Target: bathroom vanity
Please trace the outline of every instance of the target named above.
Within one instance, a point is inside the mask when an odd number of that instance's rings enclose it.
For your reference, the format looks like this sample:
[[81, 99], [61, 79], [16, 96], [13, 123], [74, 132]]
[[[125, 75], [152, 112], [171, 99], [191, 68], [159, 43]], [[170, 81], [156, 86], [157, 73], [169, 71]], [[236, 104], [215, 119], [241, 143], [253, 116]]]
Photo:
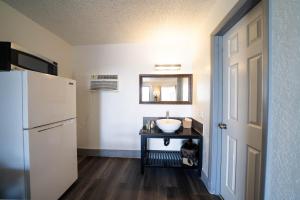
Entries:
[[[202, 124], [194, 120], [193, 119], [192, 128], [188, 129], [185, 129], [181, 127], [176, 132], [172, 133], [164, 133], [156, 126], [149, 130], [145, 128], [145, 126], [141, 129], [139, 134], [141, 138], [141, 172], [143, 175], [145, 167], [153, 167], [176, 168], [198, 169], [199, 175], [201, 177], [202, 163], [203, 140], [202, 129]], [[147, 143], [149, 138], [175, 139], [192, 139], [198, 141], [199, 149], [199, 153], [198, 164], [193, 166], [189, 166], [182, 164], [182, 160], [180, 150], [176, 151], [171, 151], [149, 150], [147, 149], [148, 145]], [[146, 120], [151, 120], [151, 118], [144, 118], [144, 125]]]

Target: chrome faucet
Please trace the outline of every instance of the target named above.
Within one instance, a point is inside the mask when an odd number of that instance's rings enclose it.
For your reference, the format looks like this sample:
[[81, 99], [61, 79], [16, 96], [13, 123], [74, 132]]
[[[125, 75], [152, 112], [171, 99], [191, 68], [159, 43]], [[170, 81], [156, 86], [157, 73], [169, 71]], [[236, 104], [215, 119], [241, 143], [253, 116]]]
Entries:
[[169, 111], [167, 109], [166, 114], [166, 118], [169, 119]]

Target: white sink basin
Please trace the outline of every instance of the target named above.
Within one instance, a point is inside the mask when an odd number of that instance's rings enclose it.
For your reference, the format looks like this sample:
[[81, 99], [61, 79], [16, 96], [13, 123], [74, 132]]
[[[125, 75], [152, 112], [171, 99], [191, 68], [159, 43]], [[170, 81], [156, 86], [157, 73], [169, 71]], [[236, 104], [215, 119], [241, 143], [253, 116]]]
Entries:
[[181, 121], [180, 120], [172, 119], [160, 119], [155, 121], [157, 125], [163, 132], [168, 133], [172, 133], [179, 129], [181, 125]]

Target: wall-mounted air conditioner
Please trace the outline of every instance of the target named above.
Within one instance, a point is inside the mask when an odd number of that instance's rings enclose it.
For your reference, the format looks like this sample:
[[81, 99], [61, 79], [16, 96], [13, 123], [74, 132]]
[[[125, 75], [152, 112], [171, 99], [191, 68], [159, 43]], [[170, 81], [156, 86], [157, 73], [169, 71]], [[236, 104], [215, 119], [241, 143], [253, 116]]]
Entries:
[[90, 90], [110, 90], [117, 91], [118, 89], [118, 75], [91, 75], [90, 84]]

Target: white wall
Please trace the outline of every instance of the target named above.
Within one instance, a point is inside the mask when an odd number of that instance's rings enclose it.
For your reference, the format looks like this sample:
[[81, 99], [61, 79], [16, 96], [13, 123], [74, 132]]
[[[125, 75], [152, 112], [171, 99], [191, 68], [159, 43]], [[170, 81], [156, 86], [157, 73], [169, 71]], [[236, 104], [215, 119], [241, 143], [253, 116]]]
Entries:
[[269, 18], [270, 22], [270, 45], [269, 49], [270, 53], [270, 90], [269, 99], [270, 103], [269, 108], [269, 127], [268, 134], [266, 182], [265, 199], [280, 200], [284, 199], [293, 200], [299, 199], [300, 193], [300, 174], [299, 170], [300, 164], [300, 108], [300, 52], [300, 1], [292, 1], [270, 0], [270, 14]]
[[72, 77], [72, 61], [71, 57], [72, 47], [67, 43], [46, 29], [31, 20], [8, 5], [2, 1], [0, 1], [0, 41], [12, 41], [25, 48], [31, 51], [39, 54], [57, 62], [58, 64], [58, 72], [60, 76], [68, 77]]
[[[109, 45], [77, 46], [74, 48], [75, 68], [74, 74], [78, 84], [77, 94], [78, 108], [78, 144], [79, 148], [96, 149], [140, 150], [140, 138], [138, 134], [141, 127], [143, 116], [165, 116], [166, 110], [169, 110], [171, 116], [179, 116], [183, 117], [192, 115], [192, 105], [147, 105], [139, 104], [139, 74], [154, 73], [154, 64], [160, 63], [164, 58], [173, 58], [173, 63], [182, 63], [182, 70], [178, 73], [192, 73], [192, 55], [188, 53], [192, 48], [188, 45], [156, 45], [152, 44], [119, 44]], [[92, 92], [88, 90], [89, 82], [89, 77], [93, 74], [115, 74], [119, 75], [119, 92], [108, 91]], [[151, 144], [151, 148], [160, 148], [163, 144], [161, 140]], [[180, 147], [172, 141], [168, 149]]]
[[214, 5], [211, 9], [204, 23], [200, 26], [201, 30], [199, 37], [199, 47], [193, 61], [194, 85], [194, 92], [193, 117], [197, 120], [203, 123], [204, 142], [203, 155], [203, 171], [206, 177], [210, 176], [208, 173], [209, 165], [209, 154], [210, 116], [210, 87], [211, 75], [210, 71], [211, 65], [211, 54], [210, 50], [211, 40], [211, 34], [216, 27], [220, 22], [239, 0], [217, 0]]

